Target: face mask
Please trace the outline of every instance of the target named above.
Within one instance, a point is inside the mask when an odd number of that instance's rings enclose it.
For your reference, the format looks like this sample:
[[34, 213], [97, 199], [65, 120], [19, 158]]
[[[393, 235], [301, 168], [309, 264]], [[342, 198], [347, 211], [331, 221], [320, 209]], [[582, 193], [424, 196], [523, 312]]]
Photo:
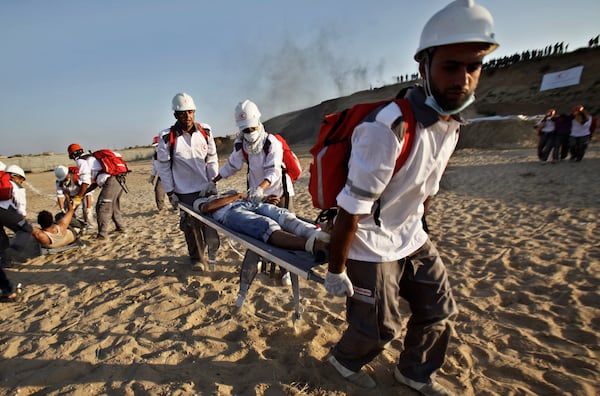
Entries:
[[259, 139], [261, 132], [260, 130], [259, 130], [248, 133], [244, 133], [243, 136], [244, 140], [248, 142], [249, 143], [253, 143], [257, 141]]
[[434, 97], [430, 93], [426, 99], [425, 104], [436, 111], [439, 115], [446, 116], [453, 115], [459, 113], [465, 109], [475, 101], [475, 97], [474, 94], [469, 95], [469, 96], [461, 106], [455, 109], [448, 110], [444, 110], [437, 102]]

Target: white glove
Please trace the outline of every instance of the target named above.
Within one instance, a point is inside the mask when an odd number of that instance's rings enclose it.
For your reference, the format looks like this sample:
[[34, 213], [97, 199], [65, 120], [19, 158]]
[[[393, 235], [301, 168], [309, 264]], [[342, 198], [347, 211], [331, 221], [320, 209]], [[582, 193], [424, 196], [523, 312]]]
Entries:
[[335, 274], [328, 271], [325, 280], [324, 285], [327, 292], [335, 296], [341, 297], [345, 295], [349, 297], [352, 297], [354, 293], [353, 286], [345, 271], [339, 274]]
[[205, 198], [206, 197], [219, 194], [218, 193], [217, 187], [216, 183], [211, 181], [206, 189], [204, 193]]
[[174, 193], [170, 196], [169, 195], [169, 200], [174, 209], [176, 210], [178, 209], [178, 205], [180, 201], [179, 200], [178, 196]]
[[259, 187], [255, 187], [248, 190], [248, 201], [252, 202], [253, 203], [261, 203], [264, 197], [264, 192], [263, 188]]

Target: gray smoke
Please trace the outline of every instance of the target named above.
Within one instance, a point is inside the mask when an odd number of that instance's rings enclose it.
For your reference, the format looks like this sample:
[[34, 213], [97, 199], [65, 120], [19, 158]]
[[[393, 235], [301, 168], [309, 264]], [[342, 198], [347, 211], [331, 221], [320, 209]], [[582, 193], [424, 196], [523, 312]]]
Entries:
[[279, 48], [264, 55], [262, 61], [254, 74], [255, 79], [250, 87], [264, 116], [263, 120], [276, 115], [314, 105], [326, 100], [351, 94], [357, 91], [368, 89], [374, 81], [381, 81], [384, 65], [383, 58], [373, 67], [364, 62], [336, 53], [336, 36], [322, 31], [313, 41], [303, 46], [289, 37], [284, 40]]

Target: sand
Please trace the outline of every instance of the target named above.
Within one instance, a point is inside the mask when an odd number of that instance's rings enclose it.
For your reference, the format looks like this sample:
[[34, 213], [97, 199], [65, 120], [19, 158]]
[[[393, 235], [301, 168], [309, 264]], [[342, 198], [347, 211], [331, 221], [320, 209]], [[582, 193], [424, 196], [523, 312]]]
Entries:
[[[130, 192], [123, 199], [127, 236], [115, 236], [107, 243], [99, 243], [86, 236], [87, 248], [68, 254], [33, 258], [5, 270], [11, 279], [24, 285], [22, 302], [0, 305], [0, 395], [84, 395], [99, 394], [158, 395], [367, 395], [416, 394], [393, 380], [393, 367], [403, 344], [396, 340], [366, 368], [378, 382], [377, 390], [365, 391], [343, 381], [323, 359], [344, 329], [344, 299], [329, 296], [317, 282], [301, 280], [302, 318], [292, 323], [293, 303], [291, 290], [267, 275], [258, 275], [241, 310], [235, 310], [241, 257], [223, 238], [216, 272], [194, 272], [187, 261], [185, 244], [175, 211], [157, 212], [148, 180], [150, 161], [130, 162], [133, 171], [128, 177]], [[447, 265], [460, 313], [456, 319], [455, 334], [439, 377], [441, 382], [458, 395], [538, 395], [561, 394], [588, 395], [599, 394], [600, 265], [600, 148], [596, 143], [582, 163], [539, 164], [532, 149], [496, 150], [459, 150], [451, 160], [440, 193], [432, 204], [430, 218], [431, 235]], [[55, 210], [52, 172], [28, 174], [28, 217], [33, 220], [41, 208]], [[308, 175], [306, 171], [297, 184], [296, 212], [307, 217], [315, 217], [306, 188]], [[244, 187], [243, 172], [238, 176], [220, 183], [221, 190]], [[306, 169], [310, 158], [302, 157]]]

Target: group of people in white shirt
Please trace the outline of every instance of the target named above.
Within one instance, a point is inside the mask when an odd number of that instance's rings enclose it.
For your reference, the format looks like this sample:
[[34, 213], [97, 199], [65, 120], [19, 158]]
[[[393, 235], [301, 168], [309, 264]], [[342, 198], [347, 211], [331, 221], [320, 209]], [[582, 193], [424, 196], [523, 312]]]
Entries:
[[567, 158], [570, 152], [570, 161], [579, 162], [583, 159], [594, 132], [597, 126], [597, 121], [596, 117], [589, 114], [582, 105], [578, 105], [573, 108], [571, 112], [558, 114], [555, 109], [549, 109], [541, 120], [536, 123], [534, 127], [538, 134], [538, 143], [537, 154], [540, 161], [545, 162], [550, 159], [552, 163], [556, 163]]

